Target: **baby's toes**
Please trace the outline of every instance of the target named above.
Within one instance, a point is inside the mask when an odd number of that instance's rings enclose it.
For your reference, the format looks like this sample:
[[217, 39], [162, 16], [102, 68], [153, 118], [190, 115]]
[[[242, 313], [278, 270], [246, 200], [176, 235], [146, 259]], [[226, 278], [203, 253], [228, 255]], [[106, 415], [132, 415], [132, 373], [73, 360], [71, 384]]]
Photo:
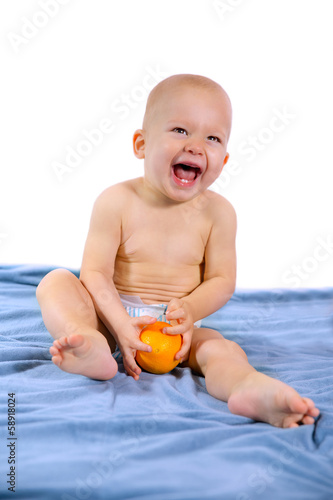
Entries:
[[282, 427], [285, 428], [291, 428], [298, 427], [302, 420], [304, 416], [303, 414], [292, 414], [284, 418]]
[[308, 415], [305, 415], [302, 420], [301, 422], [306, 425], [310, 425], [314, 424], [314, 418]]
[[320, 410], [317, 408], [316, 407], [314, 402], [309, 398], [304, 397], [303, 400], [307, 405], [307, 409], [306, 414], [312, 416], [312, 417], [316, 417], [320, 414]]
[[315, 418], [319, 416], [320, 414], [320, 410], [317, 408], [315, 407], [308, 410], [307, 414], [310, 416]]
[[282, 427], [287, 428], [298, 428], [299, 426], [300, 425], [296, 422], [293, 422], [288, 425], [285, 425]]
[[54, 339], [53, 346], [54, 347], [59, 350], [61, 350], [63, 347], [62, 342], [61, 344], [60, 339], [56, 339], [55, 341]]
[[296, 392], [292, 390], [289, 395], [288, 395], [286, 400], [287, 404], [287, 406], [291, 415], [291, 418], [296, 418], [299, 414], [299, 421], [306, 414], [308, 413], [308, 409], [310, 408], [309, 403], [311, 400], [307, 401], [307, 399], [305, 398], [300, 397]]
[[56, 340], [57, 343], [58, 341], [59, 349], [66, 347], [68, 347], [69, 343], [68, 341], [68, 337], [67, 336], [63, 336]]
[[59, 355], [59, 350], [54, 344], [50, 347], [49, 351], [52, 356], [53, 356]]
[[62, 363], [63, 359], [60, 353], [57, 355], [52, 356], [52, 361], [56, 366], [60, 367], [61, 363]]
[[309, 410], [315, 407], [315, 405], [313, 401], [309, 398], [305, 397], [302, 398], [303, 401], [307, 406]]
[[66, 341], [66, 344], [67, 346], [75, 348], [80, 347], [84, 344], [85, 344], [85, 338], [83, 335], [79, 334], [71, 334], [70, 336], [66, 337], [64, 337], [64, 341]]

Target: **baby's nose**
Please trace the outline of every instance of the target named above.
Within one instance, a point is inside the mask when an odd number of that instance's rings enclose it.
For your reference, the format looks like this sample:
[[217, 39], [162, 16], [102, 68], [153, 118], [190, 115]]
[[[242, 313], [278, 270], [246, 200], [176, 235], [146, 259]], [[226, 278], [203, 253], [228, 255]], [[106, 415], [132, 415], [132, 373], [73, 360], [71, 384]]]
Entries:
[[185, 151], [196, 155], [199, 154], [203, 154], [203, 147], [200, 141], [196, 141], [192, 140], [193, 141], [189, 141], [185, 146]]

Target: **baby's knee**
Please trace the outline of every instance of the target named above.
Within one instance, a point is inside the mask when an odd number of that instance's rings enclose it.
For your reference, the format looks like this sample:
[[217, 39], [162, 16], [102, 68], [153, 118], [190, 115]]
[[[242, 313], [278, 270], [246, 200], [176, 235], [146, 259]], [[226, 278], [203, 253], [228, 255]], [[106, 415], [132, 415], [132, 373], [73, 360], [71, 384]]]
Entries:
[[246, 360], [247, 360], [247, 356], [243, 349], [242, 349], [240, 345], [235, 342], [231, 340], [224, 339], [226, 342], [227, 348], [229, 352], [233, 355], [241, 356], [242, 357]]
[[247, 360], [247, 357], [243, 349], [235, 342], [231, 340], [226, 339], [221, 335], [217, 336], [214, 336], [204, 341], [202, 347], [204, 348], [207, 359], [210, 358], [221, 358], [225, 357], [228, 358], [241, 357]]
[[239, 345], [232, 341], [225, 339], [218, 331], [206, 328], [198, 328], [193, 332], [192, 342], [189, 359], [187, 365], [197, 372], [205, 375], [208, 364], [212, 363], [214, 364], [222, 362], [227, 359], [242, 358], [247, 360], [246, 355]]
[[76, 278], [69, 270], [61, 268], [51, 271], [43, 277], [36, 289], [36, 297], [39, 302], [47, 294], [48, 294], [51, 289], [55, 289], [57, 287], [63, 287], [64, 283], [73, 278]]

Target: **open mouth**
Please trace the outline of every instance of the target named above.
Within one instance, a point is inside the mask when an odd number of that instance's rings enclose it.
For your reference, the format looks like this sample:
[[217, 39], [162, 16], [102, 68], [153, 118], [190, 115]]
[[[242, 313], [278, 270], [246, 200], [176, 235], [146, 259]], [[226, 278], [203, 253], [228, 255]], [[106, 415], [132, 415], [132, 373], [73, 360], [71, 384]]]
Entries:
[[197, 178], [202, 173], [201, 168], [185, 164], [180, 163], [173, 165], [172, 169], [173, 173], [173, 177], [177, 184], [184, 186], [189, 186], [193, 185]]

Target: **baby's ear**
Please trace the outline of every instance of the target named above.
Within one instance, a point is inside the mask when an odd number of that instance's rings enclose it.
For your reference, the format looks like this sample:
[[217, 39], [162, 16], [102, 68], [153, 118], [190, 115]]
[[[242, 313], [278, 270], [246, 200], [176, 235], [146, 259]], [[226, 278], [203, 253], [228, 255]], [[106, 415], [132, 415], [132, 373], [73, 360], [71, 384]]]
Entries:
[[221, 174], [224, 167], [228, 161], [229, 159], [229, 153], [226, 153], [226, 155], [223, 162], [220, 173]]
[[145, 156], [145, 143], [144, 134], [143, 130], [139, 129], [140, 130], [136, 130], [133, 136], [133, 148], [135, 156], [139, 159], [143, 159]]

